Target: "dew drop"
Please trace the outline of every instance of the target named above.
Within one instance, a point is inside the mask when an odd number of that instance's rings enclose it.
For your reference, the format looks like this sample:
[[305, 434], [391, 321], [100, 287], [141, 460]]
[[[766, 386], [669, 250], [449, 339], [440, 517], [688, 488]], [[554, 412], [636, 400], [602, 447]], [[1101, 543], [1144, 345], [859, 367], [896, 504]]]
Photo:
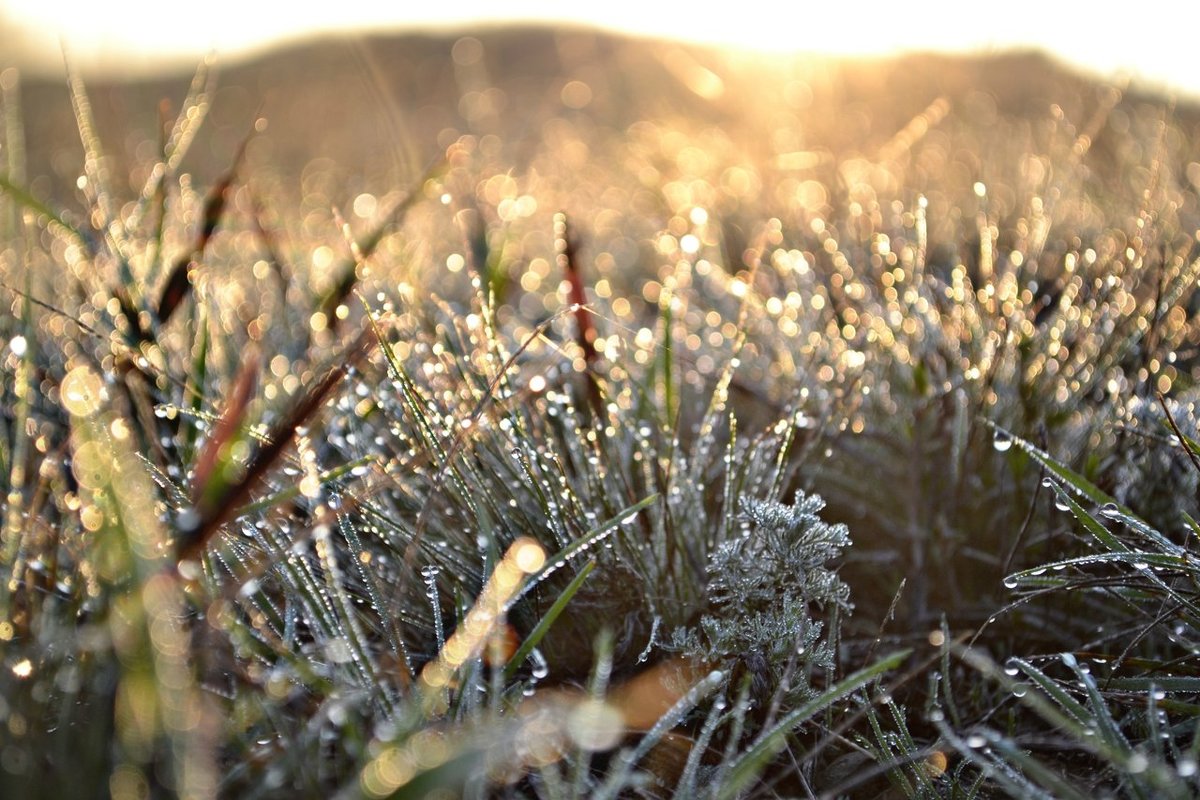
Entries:
[[1012, 448], [1013, 442], [1012, 436], [1005, 432], [997, 431], [994, 436], [993, 441], [993, 446], [996, 451], [1001, 452], [1005, 452]]
[[201, 521], [199, 512], [196, 509], [190, 508], [181, 509], [177, 514], [176, 519], [176, 525], [180, 532], [186, 534], [195, 531], [199, 526]]

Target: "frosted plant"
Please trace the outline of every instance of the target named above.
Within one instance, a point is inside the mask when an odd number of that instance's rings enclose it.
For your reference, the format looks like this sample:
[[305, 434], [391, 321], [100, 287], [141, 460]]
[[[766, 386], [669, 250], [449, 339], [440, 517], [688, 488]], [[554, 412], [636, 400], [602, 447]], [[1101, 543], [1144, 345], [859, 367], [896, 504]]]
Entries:
[[[821, 497], [798, 492], [793, 505], [743, 498], [740, 504], [744, 520], [751, 524], [744, 533], [720, 544], [709, 558], [707, 587], [708, 607], [697, 627], [675, 632], [674, 645], [711, 661], [741, 658], [756, 674], [756, 684], [766, 679], [753, 664], [771, 665], [776, 672], [789, 663], [804, 671], [832, 668], [837, 637], [836, 624], [827, 633], [823, 617], [850, 610], [849, 588], [829, 565], [850, 542], [846, 525], [825, 523], [817, 514], [825, 507]], [[781, 674], [772, 674], [771, 683], [779, 681]]]

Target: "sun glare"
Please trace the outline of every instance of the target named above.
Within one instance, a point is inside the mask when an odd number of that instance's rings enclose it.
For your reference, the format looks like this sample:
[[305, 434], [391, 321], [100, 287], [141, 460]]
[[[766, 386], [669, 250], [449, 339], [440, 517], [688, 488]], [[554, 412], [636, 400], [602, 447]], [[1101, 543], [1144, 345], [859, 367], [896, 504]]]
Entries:
[[[843, 55], [868, 55], [930, 50], [957, 52], [1036, 47], [1100, 74], [1132, 77], [1178, 90], [1200, 93], [1200, 80], [1186, 62], [1200, 9], [1153, 0], [1133, 7], [1101, 4], [1081, 15], [1076, 5], [1015, 0], [982, 18], [971, 4], [937, 0], [906, 6], [880, 0], [866, 0], [852, 5], [800, 3], [782, 5], [761, 0], [744, 0], [733, 13], [730, 8], [709, 9], [683, 2], [637, 3], [621, 0], [604, 4], [571, 5], [545, 0], [513, 0], [502, 5], [468, 1], [447, 5], [348, 4], [298, 3], [282, 15], [273, 4], [212, 0], [188, 15], [163, 15], [161, 4], [143, 0], [112, 4], [67, 0], [52, 4], [23, 0], [0, 0], [0, 32], [18, 39], [22, 49], [56, 60], [60, 37], [79, 62], [110, 69], [151, 66], [164, 58], [191, 59], [212, 50], [229, 55], [300, 36], [375, 28], [425, 30], [525, 22], [598, 26], [613, 31], [773, 52], [809, 52]], [[1130, 26], [1144, 27], [1154, 35], [1129, 36]]]

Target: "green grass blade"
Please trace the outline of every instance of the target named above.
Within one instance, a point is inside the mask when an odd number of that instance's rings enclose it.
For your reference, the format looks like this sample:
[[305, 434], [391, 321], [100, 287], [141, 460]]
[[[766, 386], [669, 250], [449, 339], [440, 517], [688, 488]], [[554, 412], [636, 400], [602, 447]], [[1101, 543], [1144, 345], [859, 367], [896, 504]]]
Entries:
[[610, 772], [606, 781], [593, 796], [594, 800], [606, 800], [617, 797], [628, 781], [633, 769], [668, 732], [679, 724], [687, 713], [706, 697], [718, 688], [728, 677], [720, 671], [713, 671], [688, 690], [654, 725], [631, 750], [624, 750], [618, 757], [618, 767]]
[[1094, 536], [1101, 545], [1111, 552], [1125, 552], [1130, 550], [1092, 515], [1085, 510], [1075, 499], [1070, 492], [1065, 491], [1057, 482], [1052, 486], [1057, 498], [1068, 506], [1068, 510], [1083, 524], [1086, 530]]
[[1007, 437], [1020, 449], [1025, 452], [1044, 467], [1065, 485], [1069, 487], [1078, 495], [1086, 498], [1100, 507], [1110, 503], [1116, 504], [1115, 500], [1081, 475], [1062, 464], [1048, 454], [1029, 442], [1012, 434], [986, 418], [983, 423], [993, 430], [998, 437]]
[[1129, 742], [1121, 731], [1111, 714], [1107, 703], [1100, 693], [1092, 676], [1080, 668], [1074, 654], [1062, 653], [1059, 659], [1075, 674], [1078, 684], [1082, 685], [1089, 701], [1090, 717], [1093, 726], [1098, 735], [1102, 736], [1112, 749], [1122, 754], [1127, 759], [1132, 753]]
[[1028, 778], [1051, 792], [1054, 797], [1066, 800], [1092, 800], [1092, 795], [1084, 793], [1076, 786], [1036, 759], [1009, 738], [989, 729], [978, 729], [978, 734], [984, 737], [991, 746], [1005, 757], [1007, 761], [1018, 769]]
[[529, 577], [522, 588], [509, 603], [509, 607], [534, 587], [554, 572], [566, 565], [570, 559], [586, 551], [615, 530], [618, 526], [631, 520], [641, 511], [657, 500], [659, 495], [655, 493], [648, 496], [639, 502], [623, 510], [609, 520], [584, 534], [550, 558], [542, 568]]
[[1000, 436], [1009, 437], [1013, 444], [1025, 452], [1049, 471], [1064, 485], [1071, 488], [1077, 495], [1084, 497], [1101, 507], [1103, 516], [1122, 522], [1138, 533], [1166, 551], [1176, 551], [1180, 548], [1142, 520], [1129, 508], [1121, 504], [1083, 476], [1067, 467], [1031, 443], [1010, 433], [992, 422], [985, 420], [983, 421]]
[[898, 667], [908, 656], [911, 651], [906, 649], [891, 654], [871, 665], [854, 673], [786, 715], [774, 726], [760, 735], [753, 745], [738, 758], [731, 769], [728, 780], [722, 786], [718, 796], [722, 800], [730, 800], [735, 797], [764, 769], [771, 758], [786, 746], [786, 738], [794, 728], [888, 672]]
[[584, 581], [597, 565], [594, 559], [585, 564], [564, 590], [559, 595], [551, 606], [539, 621], [514, 654], [505, 667], [504, 672], [505, 681], [511, 680], [525, 660], [541, 641], [582, 585]]
[[1035, 666], [1020, 658], [1012, 658], [1009, 663], [1017, 668], [1033, 680], [1057, 706], [1067, 713], [1076, 724], [1064, 724], [1059, 720], [1060, 727], [1065, 727], [1078, 737], [1082, 738], [1088, 736], [1084, 724], [1089, 718], [1087, 708], [1072, 697], [1056, 682]]
[[66, 220], [64, 216], [36, 198], [32, 193], [12, 180], [8, 175], [0, 174], [0, 190], [14, 202], [18, 205], [46, 218], [56, 226], [67, 232], [88, 254], [94, 254], [95, 250], [91, 239], [74, 225]]

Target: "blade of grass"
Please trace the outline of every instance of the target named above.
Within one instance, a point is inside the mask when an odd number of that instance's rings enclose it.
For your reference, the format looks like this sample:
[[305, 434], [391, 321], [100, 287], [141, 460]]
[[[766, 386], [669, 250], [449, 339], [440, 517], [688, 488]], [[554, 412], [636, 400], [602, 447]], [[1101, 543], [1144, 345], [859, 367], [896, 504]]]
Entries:
[[[302, 493], [298, 484], [286, 488], [261, 499], [241, 506], [231, 515], [230, 520], [235, 520], [247, 515], [262, 512], [294, 499]], [[319, 485], [323, 486], [339, 480], [346, 477], [355, 475], [357, 471], [374, 463], [380, 458], [377, 454], [370, 454], [337, 467], [322, 472], [318, 474]]]
[[204, 204], [202, 225], [189, 251], [177, 260], [161, 291], [156, 307], [156, 314], [160, 324], [165, 324], [191, 289], [191, 268], [203, 255], [212, 237], [220, 225], [232, 187], [242, 163], [246, 149], [254, 134], [253, 128], [243, 139], [228, 170], [219, 178], [210, 190]]
[[514, 594], [507, 607], [511, 608], [514, 603], [554, 572], [566, 565], [571, 558], [586, 551], [620, 525], [630, 520], [638, 513], [656, 501], [660, 495], [656, 493], [623, 510], [607, 521], [584, 534], [548, 559], [538, 571], [530, 575], [520, 590]]
[[[0, 619], [7, 621], [13, 588], [19, 584], [23, 561], [22, 554], [26, 531], [23, 521], [26, 499], [25, 492], [31, 440], [29, 421], [35, 389], [33, 377], [35, 368], [34, 357], [37, 347], [33, 317], [33, 306], [27, 291], [22, 302], [22, 332], [26, 345], [13, 378], [13, 390], [17, 400], [12, 427], [13, 441], [8, 457], [7, 487], [0, 544], [0, 567], [9, 572], [0, 594]], [[26, 270], [26, 286], [31, 284], [32, 270]]]
[[760, 734], [752, 746], [738, 757], [718, 794], [719, 800], [732, 800], [764, 769], [771, 758], [786, 746], [786, 739], [793, 729], [835, 703], [846, 698], [859, 689], [899, 666], [910, 654], [911, 650], [901, 650], [887, 656], [868, 667], [858, 671], [837, 683], [816, 697], [806, 702], [783, 717], [776, 725]]
[[625, 786], [635, 765], [673, 728], [679, 724], [687, 713], [706, 697], [717, 689], [727, 678], [721, 671], [713, 671], [703, 678], [677, 700], [672, 706], [639, 741], [636, 747], [622, 751], [618, 758], [619, 765], [610, 772], [606, 781], [593, 795], [594, 800], [605, 800], [616, 797]]
[[233, 446], [248, 426], [246, 417], [249, 405], [255, 394], [260, 368], [257, 352], [252, 349], [244, 353], [241, 366], [235, 379], [223, 412], [199, 456], [193, 471], [192, 490], [193, 502], [202, 514], [210, 512], [213, 506], [225, 492], [235, 469]]
[[530, 654], [538, 645], [596, 566], [594, 559], [584, 565], [564, 590], [560, 593], [551, 606], [524, 640], [510, 659], [504, 669], [504, 681], [510, 681]]
[[1179, 546], [1164, 537], [1141, 519], [1131, 510], [1117, 501], [1084, 477], [1061, 463], [1031, 443], [1012, 434], [989, 420], [980, 420], [999, 435], [1011, 439], [1012, 443], [1025, 452], [1049, 471], [1064, 485], [1071, 488], [1077, 495], [1084, 497], [1104, 509], [1104, 515], [1122, 522], [1166, 551], [1170, 552], [1179, 550]]
[[46, 218], [54, 225], [66, 232], [90, 256], [94, 256], [96, 251], [94, 242], [82, 231], [70, 222], [61, 214], [36, 198], [30, 191], [19, 185], [8, 175], [0, 174], [0, 190], [14, 202], [18, 205]]
[[410, 191], [387, 212], [364, 237], [357, 242], [357, 249], [337, 270], [338, 277], [331, 288], [318, 304], [318, 311], [324, 314], [330, 329], [335, 328], [338, 318], [335, 311], [348, 297], [360, 278], [360, 267], [373, 253], [388, 231], [399, 224], [417, 201], [424, 197], [423, 188], [426, 182], [440, 174], [447, 165], [444, 157], [432, 161]]
[[368, 351], [368, 329], [364, 328], [351, 344], [334, 358], [334, 365], [321, 378], [317, 379], [270, 431], [266, 442], [259, 444], [251, 454], [240, 480], [224, 487], [211, 498], [206, 496], [207, 504], [203, 509], [197, 509], [197, 519], [183, 531], [177, 544], [178, 560], [193, 559], [202, 551], [216, 531], [245, 500], [258, 483], [291, 443], [299, 428], [304, 427], [323, 405], [334, 388]]

